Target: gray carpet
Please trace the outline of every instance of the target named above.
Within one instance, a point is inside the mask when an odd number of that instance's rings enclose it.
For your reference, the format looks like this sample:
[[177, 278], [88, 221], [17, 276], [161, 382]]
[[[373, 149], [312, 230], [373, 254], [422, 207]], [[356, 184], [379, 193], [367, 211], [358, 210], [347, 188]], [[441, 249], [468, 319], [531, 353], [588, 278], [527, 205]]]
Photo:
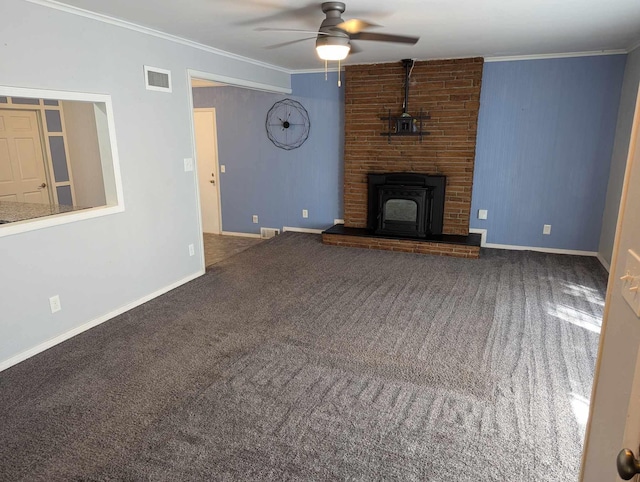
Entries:
[[285, 233], [215, 265], [202, 277], [0, 374], [0, 479], [6, 480], [323, 480], [528, 481], [577, 481], [587, 402], [593, 374], [607, 274], [594, 258], [484, 249], [480, 261], [323, 246], [316, 235]]

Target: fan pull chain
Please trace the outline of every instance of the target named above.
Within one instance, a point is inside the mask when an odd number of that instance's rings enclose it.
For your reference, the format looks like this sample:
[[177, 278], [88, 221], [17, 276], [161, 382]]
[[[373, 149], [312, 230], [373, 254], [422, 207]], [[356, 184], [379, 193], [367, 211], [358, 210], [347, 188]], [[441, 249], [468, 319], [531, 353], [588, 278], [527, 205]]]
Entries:
[[325, 58], [325, 63], [324, 61], [325, 67], [325, 81], [329, 80], [328, 79], [328, 62]]
[[338, 87], [341, 87], [341, 62], [342, 61], [338, 60]]

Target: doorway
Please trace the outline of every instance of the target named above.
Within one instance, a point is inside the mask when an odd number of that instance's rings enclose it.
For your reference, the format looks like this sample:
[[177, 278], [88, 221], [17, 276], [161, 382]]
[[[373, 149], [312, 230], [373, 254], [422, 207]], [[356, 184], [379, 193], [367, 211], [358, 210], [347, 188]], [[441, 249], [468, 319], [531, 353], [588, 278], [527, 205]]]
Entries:
[[216, 115], [215, 108], [194, 108], [194, 126], [196, 150], [196, 159], [199, 195], [200, 199], [202, 231], [206, 234], [221, 234], [221, 204], [220, 199], [217, 136]]

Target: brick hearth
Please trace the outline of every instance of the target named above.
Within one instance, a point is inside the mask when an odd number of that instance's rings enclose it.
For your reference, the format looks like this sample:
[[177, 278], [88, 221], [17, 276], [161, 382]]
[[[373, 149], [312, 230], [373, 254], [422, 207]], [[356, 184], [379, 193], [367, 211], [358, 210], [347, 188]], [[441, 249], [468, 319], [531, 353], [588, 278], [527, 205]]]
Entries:
[[[408, 112], [416, 117], [421, 110], [432, 118], [424, 122], [424, 130], [430, 133], [421, 142], [417, 136], [405, 137], [397, 136], [390, 139], [380, 134], [387, 131], [388, 123], [380, 119], [391, 111], [392, 116], [401, 115], [404, 96], [404, 69], [401, 62], [381, 64], [347, 66], [345, 74], [345, 141], [344, 212], [345, 228], [367, 228], [367, 173], [412, 172], [447, 176], [443, 233], [453, 235], [468, 235], [477, 127], [483, 62], [482, 58], [431, 61], [416, 61], [411, 75]], [[400, 245], [378, 239], [367, 247], [382, 249], [391, 249]], [[445, 253], [440, 246], [432, 246], [430, 252], [437, 254], [449, 254], [455, 250]], [[361, 239], [353, 242], [361, 246], [365, 242]], [[423, 252], [424, 248], [414, 247], [415, 252]], [[407, 240], [413, 243], [434, 244]]]

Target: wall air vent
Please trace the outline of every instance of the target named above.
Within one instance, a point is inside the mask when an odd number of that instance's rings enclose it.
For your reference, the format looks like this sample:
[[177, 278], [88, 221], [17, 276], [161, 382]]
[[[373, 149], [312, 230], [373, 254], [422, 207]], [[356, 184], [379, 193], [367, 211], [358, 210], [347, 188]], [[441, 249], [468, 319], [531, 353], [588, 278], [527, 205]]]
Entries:
[[280, 229], [272, 228], [267, 228], [261, 227], [260, 230], [261, 238], [266, 239], [268, 239], [276, 236], [280, 234]]
[[148, 66], [144, 66], [145, 82], [146, 89], [150, 90], [166, 92], [172, 92], [171, 77], [171, 73], [169, 70]]

